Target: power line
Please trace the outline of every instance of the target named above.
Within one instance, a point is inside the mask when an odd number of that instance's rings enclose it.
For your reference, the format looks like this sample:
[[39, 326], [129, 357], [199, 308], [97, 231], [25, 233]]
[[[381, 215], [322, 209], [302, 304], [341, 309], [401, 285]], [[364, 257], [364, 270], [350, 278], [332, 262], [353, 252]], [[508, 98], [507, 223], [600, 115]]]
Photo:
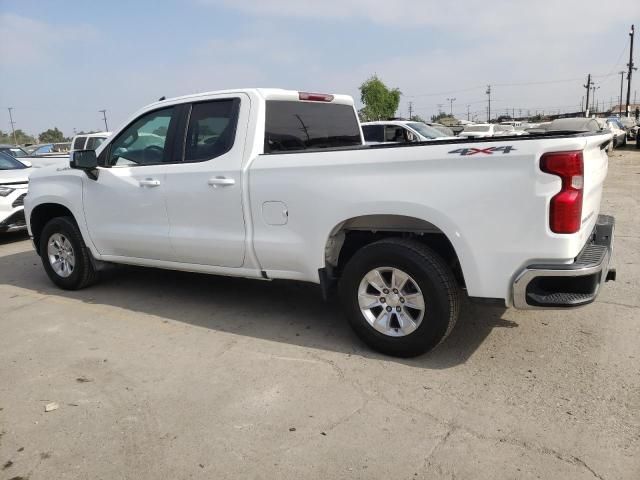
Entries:
[[[577, 82], [583, 80], [577, 77], [576, 78], [560, 79], [539, 81], [525, 82], [501, 83], [491, 83], [495, 87], [511, 87], [526, 86], [545, 85], [562, 83]], [[461, 93], [478, 90], [484, 88], [483, 84], [478, 86], [455, 90], [433, 93], [424, 93], [404, 96], [408, 98], [413, 98], [445, 95]], [[604, 78], [617, 75], [617, 73], [608, 73], [610, 74], [592, 75], [593, 78]]]

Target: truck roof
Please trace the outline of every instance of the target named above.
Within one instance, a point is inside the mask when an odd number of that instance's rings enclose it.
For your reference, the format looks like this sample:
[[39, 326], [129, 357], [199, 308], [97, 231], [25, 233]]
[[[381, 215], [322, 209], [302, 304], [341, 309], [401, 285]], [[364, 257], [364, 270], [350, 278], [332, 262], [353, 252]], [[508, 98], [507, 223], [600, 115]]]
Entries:
[[422, 122], [410, 120], [379, 120], [381, 121], [376, 121], [362, 122], [361, 125], [395, 125], [400, 126], [415, 123], [422, 123]]
[[[305, 93], [305, 91], [289, 90], [274, 88], [242, 88], [238, 89], [233, 89], [210, 91], [169, 98], [152, 103], [151, 105], [158, 105], [179, 103], [184, 101], [195, 100], [202, 97], [207, 97], [219, 95], [243, 93], [256, 95], [265, 100], [294, 101], [305, 101], [300, 99], [300, 93]], [[327, 94], [323, 93], [320, 95], [331, 95], [333, 98], [330, 103], [337, 104], [354, 105], [353, 99], [350, 95], [336, 94]]]

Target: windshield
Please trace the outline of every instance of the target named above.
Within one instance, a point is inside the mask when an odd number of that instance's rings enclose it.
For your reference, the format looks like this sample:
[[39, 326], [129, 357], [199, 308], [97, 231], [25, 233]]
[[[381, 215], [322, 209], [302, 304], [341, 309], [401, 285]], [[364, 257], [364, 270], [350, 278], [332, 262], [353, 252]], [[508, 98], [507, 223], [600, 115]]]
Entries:
[[7, 153], [0, 151], [0, 170], [7, 170], [22, 169], [27, 168], [26, 166], [12, 156]]
[[2, 148], [0, 151], [5, 152], [17, 158], [22, 157], [28, 156], [28, 155], [25, 151], [18, 147], [10, 147], [6, 148]]
[[436, 138], [440, 138], [444, 136], [441, 132], [423, 123], [419, 122], [415, 122], [409, 123], [406, 125], [419, 133], [423, 137], [435, 139]]
[[469, 125], [471, 126], [466, 126], [463, 131], [472, 132], [487, 132], [491, 129], [489, 125]]

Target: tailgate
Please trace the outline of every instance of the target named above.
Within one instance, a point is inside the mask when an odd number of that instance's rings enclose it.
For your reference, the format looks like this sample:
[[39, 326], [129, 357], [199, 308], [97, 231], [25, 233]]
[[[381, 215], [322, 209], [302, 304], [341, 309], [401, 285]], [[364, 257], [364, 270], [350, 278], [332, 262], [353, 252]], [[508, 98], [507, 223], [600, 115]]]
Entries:
[[583, 202], [581, 226], [581, 234], [588, 236], [594, 228], [599, 213], [603, 187], [608, 168], [608, 156], [603, 145], [603, 136], [592, 136], [586, 138], [586, 144], [583, 151], [584, 173], [584, 183]]

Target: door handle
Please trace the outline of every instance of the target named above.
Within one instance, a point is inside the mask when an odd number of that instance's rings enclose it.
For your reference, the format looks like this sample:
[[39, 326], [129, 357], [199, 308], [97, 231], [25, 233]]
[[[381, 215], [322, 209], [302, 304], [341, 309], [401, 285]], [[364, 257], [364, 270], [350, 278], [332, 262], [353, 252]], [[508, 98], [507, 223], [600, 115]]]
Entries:
[[140, 180], [138, 184], [142, 187], [156, 187], [160, 185], [162, 183], [158, 180], [156, 179], [146, 178], [148, 179]]
[[214, 177], [209, 179], [208, 182], [209, 185], [214, 187], [215, 189], [219, 186], [230, 186], [235, 184], [235, 180], [231, 178], [221, 177], [223, 176], [217, 176], [219, 177]]

